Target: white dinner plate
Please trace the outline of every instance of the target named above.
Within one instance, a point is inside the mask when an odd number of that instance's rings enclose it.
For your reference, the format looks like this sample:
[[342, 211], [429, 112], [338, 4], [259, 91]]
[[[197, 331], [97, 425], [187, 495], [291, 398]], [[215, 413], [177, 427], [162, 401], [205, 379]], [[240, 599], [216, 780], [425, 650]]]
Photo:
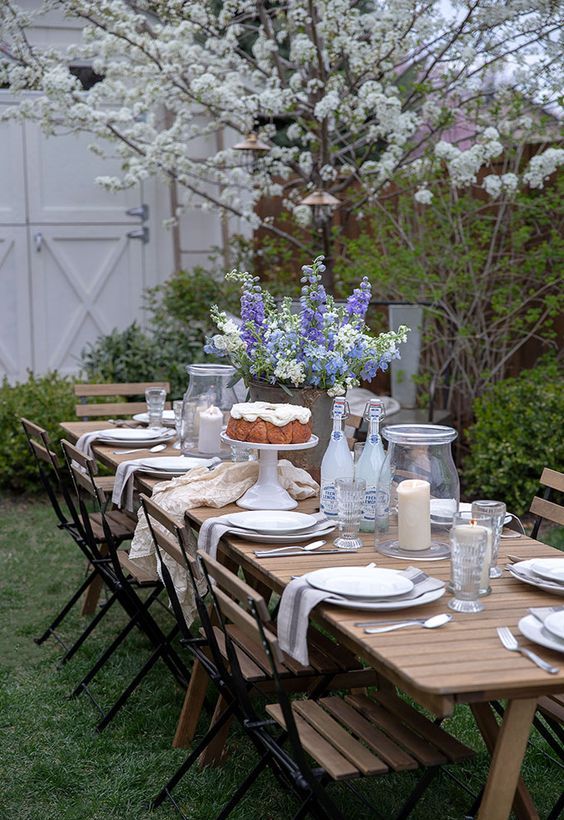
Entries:
[[[332, 523], [323, 528], [313, 529], [309, 529], [295, 533], [283, 534], [276, 534], [260, 533], [248, 531], [235, 534], [244, 540], [264, 544], [269, 544], [292, 545], [298, 542], [313, 540], [327, 535], [334, 531], [336, 525]], [[315, 551], [310, 554], [315, 555]]]
[[386, 598], [409, 593], [413, 588], [413, 583], [396, 570], [381, 568], [353, 567], [333, 567], [314, 571], [305, 575], [307, 582], [313, 587], [337, 595], [349, 598], [369, 600], [368, 599]]
[[309, 528], [317, 524], [316, 516], [296, 512], [260, 510], [236, 513], [228, 515], [228, 522], [240, 528], [257, 532], [278, 534], [295, 532]]
[[519, 631], [528, 639], [538, 644], [564, 654], [564, 641], [558, 638], [548, 631], [538, 619], [533, 615], [530, 614], [521, 618], [518, 624]]
[[537, 559], [533, 561], [531, 568], [534, 573], [542, 578], [558, 583], [564, 583], [564, 558], [556, 558], [554, 559]]
[[97, 439], [97, 443], [107, 445], [111, 445], [115, 447], [134, 448], [146, 448], [154, 445], [171, 441], [175, 438], [175, 434], [172, 430], [165, 433], [161, 433], [154, 437], [138, 439], [122, 438], [109, 438], [101, 437]]
[[220, 463], [218, 459], [204, 459], [192, 457], [180, 456], [170, 456], [147, 459], [145, 463], [137, 468], [140, 472], [162, 476], [168, 476], [180, 475], [191, 469], [202, 467], [209, 467], [216, 463]]
[[528, 559], [507, 566], [508, 571], [518, 580], [559, 596], [564, 596], [564, 584], [546, 580], [536, 575], [533, 569], [533, 565], [541, 559]]
[[[103, 430], [98, 433], [98, 438], [112, 441], [116, 440], [131, 441], [145, 441], [160, 437], [164, 434], [163, 428], [153, 430], [137, 428], [112, 428]], [[169, 431], [166, 431], [168, 436]]]
[[446, 591], [446, 586], [438, 589], [432, 590], [417, 598], [393, 601], [381, 601], [358, 599], [348, 599], [336, 597], [329, 597], [324, 600], [324, 603], [346, 608], [367, 611], [391, 611], [407, 609], [427, 604], [435, 601], [442, 597]]
[[[173, 410], [164, 410], [163, 412], [162, 421], [165, 426], [169, 426], [171, 427], [175, 426], [175, 416]], [[133, 420], [142, 423], [148, 424], [149, 420], [149, 416], [147, 412], [138, 413], [132, 416]]]
[[544, 619], [544, 627], [553, 635], [560, 640], [564, 640], [564, 610], [560, 610], [549, 615]]

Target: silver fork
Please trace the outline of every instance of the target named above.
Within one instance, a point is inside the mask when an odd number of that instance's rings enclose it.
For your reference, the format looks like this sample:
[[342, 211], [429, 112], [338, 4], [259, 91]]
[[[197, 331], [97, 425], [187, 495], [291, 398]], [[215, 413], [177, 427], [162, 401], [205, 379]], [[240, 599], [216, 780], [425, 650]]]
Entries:
[[510, 651], [515, 651], [519, 652], [529, 659], [543, 670], [551, 674], [558, 674], [560, 670], [545, 661], [533, 652], [526, 648], [519, 645], [516, 639], [508, 627], [499, 627], [496, 631], [501, 642], [506, 649]]

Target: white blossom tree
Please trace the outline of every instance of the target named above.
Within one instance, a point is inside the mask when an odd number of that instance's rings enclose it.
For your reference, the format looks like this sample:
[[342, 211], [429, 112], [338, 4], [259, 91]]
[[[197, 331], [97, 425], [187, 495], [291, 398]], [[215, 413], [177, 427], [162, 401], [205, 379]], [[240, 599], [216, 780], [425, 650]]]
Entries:
[[[16, 93], [36, 89], [40, 96], [26, 97], [7, 115], [37, 118], [48, 132], [57, 123], [95, 135], [92, 150], [105, 153], [108, 139], [117, 144], [124, 165], [121, 176], [98, 180], [111, 189], [126, 188], [155, 173], [176, 181], [183, 196], [179, 206], [218, 209], [271, 232], [305, 250], [302, 228], [311, 226], [328, 261], [326, 276], [331, 285], [332, 207], [312, 208], [301, 201], [316, 189], [338, 198], [343, 215], [360, 215], [401, 168], [412, 167], [416, 200], [424, 204], [431, 196], [424, 183], [431, 163], [446, 162], [454, 185], [474, 183], [480, 169], [501, 153], [503, 134], [538, 126], [526, 117], [523, 99], [549, 105], [558, 86], [562, 4], [556, 0], [452, 0], [448, 13], [434, 0], [61, 0], [46, 0], [34, 13], [24, 12], [14, 1], [4, 0], [0, 10], [1, 39], [0, 84]], [[83, 42], [63, 52], [31, 46], [26, 33], [35, 15], [55, 8], [84, 22]], [[521, 180], [488, 180], [486, 188], [493, 195], [503, 186], [538, 183], [563, 161], [564, 151], [551, 147], [551, 153], [535, 157]], [[270, 146], [248, 167], [234, 143], [252, 131]], [[287, 223], [259, 218], [256, 206], [263, 197], [278, 197], [291, 218]], [[89, 63], [102, 80], [87, 91], [69, 70], [70, 63]], [[209, 140], [209, 155], [197, 158], [192, 146], [203, 138]], [[510, 102], [517, 88], [521, 102], [517, 124]], [[494, 105], [491, 99], [491, 82], [497, 78]], [[215, 138], [225, 135], [224, 147]]]

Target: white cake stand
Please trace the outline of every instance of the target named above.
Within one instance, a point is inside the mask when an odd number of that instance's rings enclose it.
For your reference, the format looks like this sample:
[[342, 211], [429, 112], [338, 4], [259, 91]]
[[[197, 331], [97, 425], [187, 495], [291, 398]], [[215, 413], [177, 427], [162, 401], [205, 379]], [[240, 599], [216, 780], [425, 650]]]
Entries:
[[269, 444], [250, 442], [244, 442], [232, 439], [222, 432], [221, 439], [227, 443], [258, 450], [259, 454], [259, 473], [257, 482], [235, 503], [242, 508], [252, 510], [289, 510], [295, 508], [298, 502], [292, 498], [279, 482], [277, 469], [278, 463], [278, 451], [295, 451], [313, 448], [318, 444], [319, 438], [313, 435], [307, 442], [298, 444]]

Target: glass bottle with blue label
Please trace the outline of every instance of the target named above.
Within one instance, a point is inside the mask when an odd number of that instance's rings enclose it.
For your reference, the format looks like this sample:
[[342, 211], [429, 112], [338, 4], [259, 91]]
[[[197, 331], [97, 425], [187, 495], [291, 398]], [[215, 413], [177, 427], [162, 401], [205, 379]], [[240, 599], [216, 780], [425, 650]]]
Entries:
[[366, 481], [366, 490], [360, 527], [361, 531], [368, 532], [373, 532], [375, 528], [378, 483], [381, 469], [385, 458], [385, 454], [380, 433], [380, 424], [384, 415], [383, 402], [379, 399], [374, 399], [367, 402], [364, 413], [364, 417], [368, 422], [368, 430], [366, 442], [359, 460], [355, 468], [355, 477]]
[[337, 478], [352, 478], [354, 474], [354, 467], [353, 458], [344, 433], [344, 422], [349, 413], [347, 401], [342, 398], [335, 398], [332, 409], [333, 429], [329, 443], [324, 455], [321, 465], [320, 509], [330, 518], [337, 518], [337, 508], [335, 490], [335, 482]]

